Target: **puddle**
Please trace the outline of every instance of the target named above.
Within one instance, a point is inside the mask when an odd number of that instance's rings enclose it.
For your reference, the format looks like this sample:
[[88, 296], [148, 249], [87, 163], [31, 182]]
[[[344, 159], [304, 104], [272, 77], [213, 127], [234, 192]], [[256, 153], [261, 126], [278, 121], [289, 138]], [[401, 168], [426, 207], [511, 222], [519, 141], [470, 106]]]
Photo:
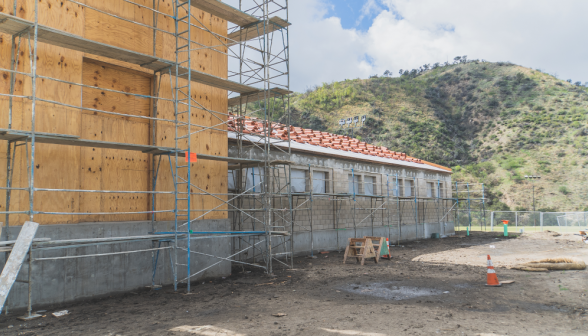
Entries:
[[405, 300], [418, 297], [439, 295], [444, 294], [442, 290], [427, 288], [407, 286], [397, 286], [391, 282], [386, 283], [373, 283], [365, 285], [349, 285], [342, 288], [343, 290], [354, 294], [374, 296], [390, 300]]

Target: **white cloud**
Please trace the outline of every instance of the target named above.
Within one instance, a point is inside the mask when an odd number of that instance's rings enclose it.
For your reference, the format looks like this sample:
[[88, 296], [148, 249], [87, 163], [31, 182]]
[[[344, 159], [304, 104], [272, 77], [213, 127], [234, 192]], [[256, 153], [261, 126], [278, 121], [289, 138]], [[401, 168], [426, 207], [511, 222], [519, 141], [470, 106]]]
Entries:
[[457, 0], [449, 1], [427, 0], [379, 0], [385, 9], [376, 16], [369, 30], [364, 32], [353, 29], [342, 29], [339, 18], [327, 16], [330, 3], [325, 0], [299, 0], [290, 2], [291, 65], [292, 89], [300, 91], [314, 84], [359, 77], [365, 78], [371, 74], [381, 74], [387, 69], [396, 74], [400, 68], [406, 69], [415, 68], [426, 63], [443, 62], [458, 55], [467, 55], [471, 59], [477, 58], [492, 61], [508, 61], [558, 74], [559, 78], [588, 81], [588, 70], [585, 66], [588, 47], [583, 41], [588, 22], [581, 17], [588, 9], [588, 2], [580, 0], [557, 2], [550, 0], [509, 0], [489, 1]]
[[365, 58], [367, 46], [364, 34], [354, 29], [343, 29], [339, 17], [326, 17], [329, 5], [326, 1], [318, 0], [297, 0], [290, 2], [290, 20], [292, 24], [290, 31], [291, 86], [293, 90], [303, 91], [308, 87], [325, 82], [349, 78], [366, 77], [371, 73], [371, 66], [367, 63]]

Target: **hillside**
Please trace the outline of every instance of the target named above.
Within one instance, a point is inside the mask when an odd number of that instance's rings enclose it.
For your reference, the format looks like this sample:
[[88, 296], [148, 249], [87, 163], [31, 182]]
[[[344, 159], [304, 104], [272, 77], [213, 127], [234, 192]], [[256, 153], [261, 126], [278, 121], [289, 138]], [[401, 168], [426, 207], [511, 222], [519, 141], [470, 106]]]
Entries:
[[536, 209], [565, 211], [588, 210], [588, 150], [586, 146], [588, 128], [586, 116], [588, 111], [588, 88], [573, 85], [542, 72], [507, 63], [470, 62], [438, 67], [418, 74], [414, 71], [395, 78], [388, 77], [348, 80], [327, 84], [294, 96], [291, 101], [292, 111], [292, 124], [342, 134], [350, 134], [349, 130], [343, 129], [337, 124], [340, 119], [360, 115], [368, 115], [365, 124], [354, 130], [354, 135], [362, 140], [403, 152], [415, 157], [452, 167], [455, 181], [486, 183], [490, 209], [532, 210], [531, 182], [524, 179], [524, 175], [541, 175], [542, 179], [535, 181]]

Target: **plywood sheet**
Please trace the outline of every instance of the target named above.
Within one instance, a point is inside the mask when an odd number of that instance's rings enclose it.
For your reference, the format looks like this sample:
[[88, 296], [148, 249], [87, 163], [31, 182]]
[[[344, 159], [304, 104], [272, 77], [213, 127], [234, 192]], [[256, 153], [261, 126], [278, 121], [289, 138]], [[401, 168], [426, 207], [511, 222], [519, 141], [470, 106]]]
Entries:
[[[39, 4], [43, 10], [38, 22], [51, 28], [60, 29], [70, 36], [44, 27], [38, 39], [51, 44], [39, 44], [39, 74], [100, 87], [147, 95], [151, 94], [151, 70], [165, 65], [156, 58], [175, 60], [175, 39], [171, 35], [160, 32], [156, 33], [155, 58], [153, 54], [153, 29], [138, 26], [71, 3], [46, 0]], [[39, 166], [35, 168], [37, 186], [52, 188], [123, 190], [150, 190], [151, 164], [148, 154], [95, 147], [80, 147], [39, 144], [36, 161]], [[162, 122], [154, 123], [127, 117], [118, 117], [70, 108], [40, 101], [37, 107], [37, 131], [75, 135], [88, 139], [149, 145], [155, 140], [156, 144], [173, 147], [175, 143], [175, 129], [173, 124]], [[152, 100], [123, 94], [117, 94], [97, 89], [86, 89], [47, 80], [38, 80], [37, 89], [40, 98], [76, 106], [80, 105], [133, 115], [150, 116]], [[212, 89], [210, 85], [246, 92], [251, 89], [233, 82], [226, 85], [227, 70], [226, 47], [216, 46], [221, 53], [203, 49], [192, 51], [193, 78], [203, 84], [192, 84], [191, 96], [204, 108], [217, 110], [225, 113], [227, 105], [226, 89]], [[149, 209], [149, 194], [128, 194], [66, 193], [54, 198], [48, 191], [35, 194], [35, 205], [38, 210], [68, 212], [145, 211]], [[226, 162], [201, 161], [193, 165], [193, 181], [206, 191], [226, 193]], [[147, 24], [153, 24], [155, 19], [150, 10], [116, 0], [101, 1], [85, 0], [86, 3], [111, 13]], [[227, 156], [227, 133], [206, 130], [193, 135], [190, 144], [193, 151], [203, 154]], [[146, 219], [148, 215], [102, 216], [48, 216], [37, 216], [42, 223], [71, 223], [76, 221], [133, 220]], [[202, 125], [180, 128], [180, 134], [202, 130], [201, 126], [210, 126], [222, 122], [207, 111], [194, 107], [189, 112], [192, 123]], [[198, 24], [226, 36], [226, 20], [193, 8]], [[16, 129], [30, 130], [30, 103], [15, 99], [13, 125]], [[28, 186], [25, 147], [19, 147], [15, 167], [14, 186]], [[163, 157], [157, 190], [173, 191], [173, 182], [167, 158]], [[219, 45], [218, 41], [204, 30], [192, 27], [192, 37], [202, 46]], [[0, 35], [0, 65], [8, 67], [10, 40], [9, 35]], [[220, 202], [209, 196], [193, 197], [192, 208], [202, 209], [216, 206]], [[28, 194], [22, 192], [12, 198], [12, 210], [28, 210]], [[32, 21], [33, 0], [19, 1], [19, 17]], [[173, 103], [160, 101], [158, 108], [158, 117], [174, 119]], [[0, 180], [6, 176], [6, 142], [0, 141]], [[173, 195], [158, 195], [157, 209], [173, 209]], [[17, 79], [16, 92], [30, 94], [32, 83], [22, 76]], [[162, 75], [160, 95], [168, 98], [172, 97], [169, 75]], [[171, 32], [175, 30], [173, 19], [158, 15], [157, 26]], [[108, 62], [116, 62], [116, 66], [100, 64], [83, 58], [82, 50], [96, 54], [93, 58]], [[6, 100], [0, 98], [0, 126], [7, 126]], [[158, 0], [157, 10], [173, 15], [170, 1]], [[23, 44], [19, 71], [28, 71], [26, 43]], [[128, 53], [83, 39], [83, 37], [140, 53]], [[3, 93], [9, 86], [5, 72], [0, 72], [0, 89]], [[155, 61], [139, 71], [124, 69]], [[0, 12], [9, 12], [6, 0], [0, 0]], [[226, 213], [214, 212], [206, 218], [226, 218]], [[11, 224], [22, 223], [23, 216], [11, 216]], [[14, 29], [23, 29], [29, 22], [15, 22]], [[138, 0], [142, 5], [151, 6], [152, 0]], [[163, 214], [157, 219], [172, 219], [173, 214]], [[0, 210], [4, 203], [4, 195], [0, 192]], [[187, 149], [188, 143], [180, 141], [182, 147]], [[155, 139], [150, 138], [155, 126]], [[180, 118], [186, 120], [188, 113]]]
[[[150, 116], [150, 100], [136, 96], [109, 92], [99, 89], [105, 88], [143, 95], [151, 95], [151, 79], [135, 71], [125, 71], [119, 67], [110, 67], [106, 64], [87, 59], [84, 63], [83, 82], [96, 88], [84, 88], [83, 103], [85, 107], [108, 110], [130, 115]], [[82, 189], [106, 190], [143, 191], [149, 190], [149, 182], [150, 160], [148, 155], [140, 152], [96, 148], [82, 148]], [[82, 138], [86, 139], [145, 145], [150, 145], [150, 125], [149, 120], [116, 116], [85, 111], [82, 123]], [[148, 210], [148, 194], [101, 193], [86, 193], [82, 196], [81, 206], [82, 212], [140, 212]], [[147, 219], [147, 214], [85, 216], [84, 221], [100, 220], [105, 221], [140, 220]]]

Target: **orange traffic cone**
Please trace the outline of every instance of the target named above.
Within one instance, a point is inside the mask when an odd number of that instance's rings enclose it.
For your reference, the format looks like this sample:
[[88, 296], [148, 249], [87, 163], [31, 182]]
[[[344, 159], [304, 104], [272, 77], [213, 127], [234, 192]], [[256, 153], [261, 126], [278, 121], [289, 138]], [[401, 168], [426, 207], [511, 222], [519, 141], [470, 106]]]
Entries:
[[490, 255], [487, 255], [487, 286], [498, 287], [503, 285], [498, 281], [498, 279], [496, 273], [491, 260]]

